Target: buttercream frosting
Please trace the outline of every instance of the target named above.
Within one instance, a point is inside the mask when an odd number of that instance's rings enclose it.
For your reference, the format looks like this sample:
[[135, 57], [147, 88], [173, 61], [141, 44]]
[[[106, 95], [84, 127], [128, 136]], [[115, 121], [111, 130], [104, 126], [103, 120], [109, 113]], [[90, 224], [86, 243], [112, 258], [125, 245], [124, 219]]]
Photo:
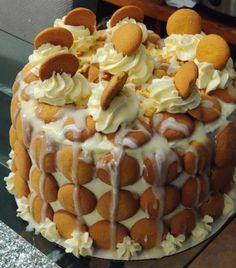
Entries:
[[35, 83], [34, 89], [34, 97], [40, 101], [40, 102], [44, 102], [52, 105], [63, 106], [63, 105], [73, 103], [78, 101], [82, 103], [90, 94], [90, 88], [86, 78], [82, 75], [78, 73], [72, 77], [68, 74], [64, 73], [60, 74], [55, 72], [52, 77], [46, 80]]
[[193, 60], [196, 56], [196, 48], [199, 42], [204, 35], [202, 34], [191, 35], [185, 34], [171, 34], [171, 35], [164, 39], [163, 56], [165, 57], [169, 57], [176, 56], [178, 60], [185, 61]]
[[137, 256], [137, 253], [141, 251], [142, 248], [140, 244], [133, 240], [128, 236], [124, 237], [124, 238], [122, 243], [118, 243], [117, 246], [117, 253], [120, 259], [121, 258], [127, 260], [135, 256]]
[[168, 255], [176, 253], [177, 249], [181, 247], [182, 247], [183, 242], [185, 241], [185, 235], [182, 235], [182, 234], [176, 237], [175, 238], [172, 234], [168, 233], [166, 236], [166, 239], [161, 242], [161, 246], [165, 254]]
[[52, 242], [55, 242], [59, 240], [60, 238], [60, 236], [56, 227], [56, 224], [53, 222], [48, 218], [46, 218], [45, 221], [40, 223], [38, 227], [38, 230], [41, 234], [44, 237], [48, 240]]
[[106, 85], [106, 82], [102, 82], [94, 86], [92, 90], [92, 94], [88, 102], [88, 108], [90, 115], [92, 115], [96, 123], [96, 131], [102, 132], [106, 134], [115, 132], [121, 124], [126, 124], [130, 123], [135, 120], [138, 114], [139, 106], [139, 101], [132, 87], [125, 85], [120, 94], [114, 98], [107, 110], [102, 110], [100, 103], [101, 96], [104, 89]]
[[91, 35], [89, 29], [84, 26], [83, 25], [79, 26], [68, 25], [64, 24], [64, 18], [60, 19], [56, 19], [54, 23], [54, 27], [60, 27], [65, 28], [71, 32], [74, 38], [74, 42], [72, 48], [73, 49], [74, 49], [78, 52], [85, 52], [89, 50], [93, 45], [95, 41], [95, 37], [92, 33]]
[[21, 197], [23, 198], [19, 198], [15, 201], [17, 201], [17, 207], [18, 205], [17, 212], [17, 217], [19, 217], [23, 219], [23, 220], [30, 221], [31, 217], [30, 212], [28, 200], [26, 197]]
[[59, 52], [68, 52], [68, 48], [66, 47], [62, 47], [59, 45], [55, 45], [48, 43], [42, 45], [37, 49], [32, 52], [34, 53], [29, 56], [29, 63], [32, 67], [32, 69], [30, 71], [34, 74], [38, 76], [39, 74], [39, 70], [41, 65], [48, 57], [53, 55]]
[[153, 78], [152, 83], [148, 88], [149, 93], [149, 98], [145, 99], [144, 104], [144, 109], [149, 109], [153, 106], [156, 110], [156, 112], [167, 111], [171, 113], [184, 113], [188, 110], [197, 107], [200, 103], [201, 99], [198, 88], [194, 87], [191, 95], [186, 99], [182, 99], [178, 92], [176, 88], [172, 77], [164, 76], [165, 77], [154, 79]]
[[235, 209], [234, 202], [230, 196], [226, 194], [224, 194], [224, 202], [223, 215], [224, 217], [228, 217], [232, 215], [234, 213]]
[[154, 66], [154, 61], [150, 55], [147, 52], [144, 46], [140, 45], [139, 49], [133, 55], [129, 56], [123, 56], [123, 54], [116, 51], [111, 43], [106, 43], [103, 47], [98, 49], [96, 54], [92, 60], [94, 63], [99, 62], [101, 70], [110, 72], [112, 74], [117, 74], [123, 71], [128, 72], [129, 76], [128, 81], [132, 82], [136, 84], [140, 84], [144, 83], [151, 77]]
[[64, 245], [65, 243], [66, 252], [69, 253], [73, 253], [76, 257], [83, 256], [91, 255], [92, 253], [92, 247], [93, 241], [88, 232], [86, 232], [82, 233], [78, 231], [74, 231], [72, 234], [72, 238], [65, 240]]
[[8, 176], [4, 178], [4, 180], [6, 183], [6, 187], [9, 193], [14, 194], [14, 190], [15, 186], [14, 187], [15, 174], [12, 172], [10, 172]]
[[203, 241], [208, 235], [211, 232], [212, 228], [211, 224], [212, 224], [214, 220], [213, 219], [211, 216], [207, 215], [205, 215], [203, 219], [197, 223], [195, 227], [192, 232], [192, 238], [197, 241]]
[[199, 62], [196, 58], [194, 61], [198, 67], [199, 74], [198, 78], [196, 82], [197, 86], [201, 89], [206, 89], [206, 93], [208, 93], [218, 88], [225, 89], [227, 86], [229, 81], [236, 78], [236, 73], [234, 69], [233, 68], [233, 63], [232, 58], [229, 58], [228, 62], [223, 70], [218, 70], [214, 69], [213, 65], [209, 63], [205, 62]]

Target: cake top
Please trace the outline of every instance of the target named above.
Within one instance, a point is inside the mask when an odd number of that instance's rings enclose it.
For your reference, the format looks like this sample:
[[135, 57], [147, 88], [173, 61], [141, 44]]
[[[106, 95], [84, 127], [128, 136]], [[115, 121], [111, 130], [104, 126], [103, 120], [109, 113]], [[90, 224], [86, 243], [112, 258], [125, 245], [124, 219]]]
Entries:
[[74, 9], [61, 19], [56, 19], [53, 27], [48, 28], [39, 33], [34, 40], [35, 49], [29, 59], [29, 64], [23, 69], [25, 87], [22, 94], [26, 100], [35, 101], [40, 110], [37, 116], [46, 123], [54, 122], [57, 113], [71, 115], [68, 120], [64, 118], [64, 127], [63, 132], [67, 140], [75, 141], [73, 129], [78, 128], [77, 139], [81, 143], [97, 132], [106, 137], [111, 141], [125, 140], [124, 147], [135, 148], [145, 144], [153, 129], [169, 141], [190, 136], [194, 130], [197, 122], [208, 124], [214, 121], [219, 128], [221, 121], [215, 122], [229, 112], [224, 112], [225, 103], [234, 103], [236, 99], [235, 88], [236, 74], [234, 70], [229, 47], [222, 37], [214, 34], [207, 35], [202, 32], [202, 23], [201, 18], [194, 10], [182, 9], [173, 13], [167, 21], [167, 37], [162, 39], [155, 33], [147, 29], [143, 23], [144, 15], [141, 9], [135, 6], [126, 6], [116, 11], [108, 22], [106, 30], [96, 30], [96, 17], [91, 10], [83, 8]]

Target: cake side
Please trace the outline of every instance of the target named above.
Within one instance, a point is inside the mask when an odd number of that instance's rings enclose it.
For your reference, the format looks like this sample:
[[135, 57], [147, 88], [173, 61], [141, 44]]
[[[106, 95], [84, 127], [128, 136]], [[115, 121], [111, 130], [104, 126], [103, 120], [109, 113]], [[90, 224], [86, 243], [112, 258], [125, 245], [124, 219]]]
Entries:
[[[95, 31], [96, 17], [91, 11], [81, 8], [71, 11], [62, 19], [57, 19], [53, 27], [46, 29], [37, 35], [34, 42], [35, 50], [29, 58], [29, 62], [18, 75], [14, 84], [11, 111], [10, 143], [12, 147], [11, 174], [6, 178], [8, 190], [15, 195], [18, 206], [18, 215], [49, 240], [60, 244], [75, 255], [92, 255], [115, 259], [152, 258], [172, 254], [187, 241], [203, 241], [211, 231], [211, 224], [228, 218], [234, 211], [235, 144], [236, 75], [228, 46], [220, 36], [201, 33], [201, 20], [196, 12], [188, 9], [178, 11], [171, 16], [167, 24], [168, 38], [162, 39], [144, 26], [142, 11], [136, 7], [128, 6], [114, 13], [105, 30]], [[186, 22], [184, 27], [179, 21], [179, 15]], [[188, 24], [189, 18], [195, 23]]]

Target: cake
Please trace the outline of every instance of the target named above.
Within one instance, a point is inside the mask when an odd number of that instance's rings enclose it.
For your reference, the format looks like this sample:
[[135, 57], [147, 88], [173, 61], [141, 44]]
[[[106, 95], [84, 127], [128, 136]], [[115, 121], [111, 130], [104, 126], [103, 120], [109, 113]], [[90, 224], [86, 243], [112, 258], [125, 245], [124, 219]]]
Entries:
[[202, 30], [201, 17], [193, 10], [181, 9], [171, 15], [167, 23], [167, 37], [163, 39], [143, 24], [144, 13], [136, 6], [126, 6], [114, 12], [105, 30], [96, 30], [96, 16], [88, 9], [76, 8], [61, 19], [56, 19], [54, 26], [43, 30], [34, 38], [34, 50], [23, 70], [18, 74], [12, 88], [10, 143], [12, 149], [9, 162], [11, 173], [5, 178], [8, 191], [14, 195], [18, 207], [17, 215], [29, 223], [28, 228], [42, 234], [45, 238], [62, 246], [77, 257], [89, 255], [110, 259], [139, 259], [158, 258], [169, 255], [202, 241], [211, 234], [215, 223], [224, 222], [235, 212], [235, 183], [236, 123], [235, 119], [236, 103], [236, 76], [228, 44], [221, 36], [213, 34], [206, 35]]

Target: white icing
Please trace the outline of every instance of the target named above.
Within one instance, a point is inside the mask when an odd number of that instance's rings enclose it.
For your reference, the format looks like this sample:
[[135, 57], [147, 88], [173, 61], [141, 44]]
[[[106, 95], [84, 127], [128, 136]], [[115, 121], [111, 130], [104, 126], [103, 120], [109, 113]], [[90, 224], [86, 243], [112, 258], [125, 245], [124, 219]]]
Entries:
[[56, 46], [52, 44], [48, 43], [41, 45], [38, 49], [33, 51], [33, 55], [32, 53], [29, 57], [29, 64], [33, 67], [30, 71], [36, 75], [38, 76], [39, 74], [39, 70], [41, 65], [48, 57], [53, 55], [59, 52], [68, 52], [68, 48], [66, 47], [62, 47], [59, 45]]
[[228, 217], [232, 215], [235, 211], [235, 207], [234, 202], [230, 196], [226, 194], [224, 194], [224, 204], [223, 215], [224, 217]]
[[61, 19], [56, 19], [54, 23], [54, 27], [61, 27], [66, 29], [70, 31], [72, 34], [74, 38], [74, 41], [72, 47], [76, 52], [86, 52], [94, 45], [95, 41], [95, 35], [90, 33], [89, 29], [82, 25], [78, 26], [68, 25], [64, 24], [64, 17]]
[[16, 213], [17, 211], [17, 217], [19, 217], [26, 221], [30, 221], [31, 220], [31, 216], [30, 211], [28, 199], [26, 197], [22, 197], [22, 198], [17, 199], [17, 205], [18, 207]]
[[154, 66], [154, 62], [152, 58], [146, 51], [145, 47], [142, 44], [135, 54], [128, 56], [123, 56], [123, 54], [116, 51], [111, 43], [106, 43], [103, 47], [98, 49], [96, 54], [92, 60], [94, 62], [98, 62], [102, 70], [110, 72], [112, 74], [117, 74], [123, 71], [128, 72], [129, 76], [128, 81], [132, 82], [136, 84], [141, 84], [146, 82], [150, 77], [152, 73]]
[[128, 260], [133, 257], [137, 256], [137, 253], [141, 251], [142, 248], [141, 248], [140, 244], [131, 239], [129, 236], [124, 237], [124, 238], [122, 243], [118, 243], [117, 246], [117, 253], [119, 257], [119, 258], [123, 259]]
[[111, 37], [116, 30], [122, 26], [128, 23], [130, 23], [138, 25], [142, 31], [142, 42], [145, 42], [148, 36], [148, 32], [146, 25], [140, 22], [136, 22], [136, 20], [132, 18], [129, 18], [127, 17], [118, 22], [115, 26], [111, 27], [110, 24], [110, 19], [107, 23], [107, 28], [106, 32], [108, 35], [110, 40], [111, 38]]
[[162, 247], [165, 254], [166, 255], [168, 255], [176, 253], [177, 249], [182, 247], [183, 242], [185, 241], [185, 237], [184, 235], [180, 235], [176, 237], [175, 237], [169, 233], [166, 235], [166, 239], [162, 241], [160, 246]]
[[82, 233], [77, 231], [74, 231], [72, 234], [72, 238], [68, 239], [64, 241], [65, 249], [67, 253], [71, 253], [75, 255], [76, 257], [83, 256], [91, 255], [93, 250], [92, 246], [93, 242], [92, 238], [90, 237], [88, 232], [86, 232]]
[[159, 79], [153, 79], [151, 84], [148, 88], [150, 93], [150, 97], [144, 100], [143, 104], [146, 109], [150, 109], [152, 107], [156, 108], [156, 112], [167, 111], [171, 113], [184, 113], [189, 110], [196, 108], [200, 103], [201, 99], [198, 88], [195, 86], [190, 96], [186, 100], [182, 99], [177, 90], [175, 86], [173, 77], [165, 76]]
[[42, 236], [46, 238], [48, 240], [52, 242], [55, 242], [59, 240], [60, 238], [60, 236], [56, 227], [56, 224], [49, 219], [47, 218], [46, 217], [45, 221], [41, 222], [38, 227], [38, 229]]
[[11, 172], [10, 172], [8, 176], [4, 178], [4, 180], [6, 183], [6, 189], [7, 189], [9, 193], [14, 194], [15, 185], [14, 180], [15, 182], [15, 173]]
[[233, 62], [232, 58], [229, 58], [228, 62], [223, 70], [218, 70], [214, 69], [213, 65], [206, 62], [198, 62], [197, 58], [193, 61], [198, 65], [199, 74], [198, 78], [196, 82], [196, 84], [201, 90], [202, 88], [206, 89], [206, 93], [208, 93], [218, 88], [219, 88], [223, 89], [227, 87], [227, 83], [232, 79], [236, 79], [236, 73], [233, 68]]
[[90, 88], [88, 82], [84, 76], [78, 73], [71, 77], [71, 75], [65, 73], [59, 74], [60, 73], [55, 74], [55, 72], [52, 77], [46, 80], [42, 81], [36, 81], [34, 84], [34, 97], [40, 101], [40, 102], [44, 102], [52, 105], [61, 106], [68, 104], [77, 102], [82, 104], [82, 101], [87, 99], [90, 94]]
[[193, 240], [199, 241], [199, 242], [204, 240], [208, 235], [211, 232], [212, 228], [211, 224], [213, 223], [213, 218], [211, 216], [205, 215], [203, 219], [197, 223], [195, 227], [192, 232], [192, 236]]
[[196, 57], [196, 48], [199, 42], [203, 37], [203, 33], [194, 35], [184, 34], [172, 34], [166, 38], [164, 40], [163, 55], [167, 57], [174, 56], [176, 56], [179, 60], [183, 61], [187, 61], [192, 60]]
[[103, 82], [98, 85], [96, 84], [92, 90], [92, 94], [88, 102], [88, 108], [90, 115], [92, 115], [96, 123], [96, 131], [102, 132], [106, 134], [115, 132], [121, 124], [125, 124], [125, 125], [134, 121], [138, 115], [139, 103], [137, 96], [132, 88], [127, 85], [123, 88], [120, 94], [113, 99], [108, 109], [104, 110], [101, 107], [100, 100], [106, 83]]

